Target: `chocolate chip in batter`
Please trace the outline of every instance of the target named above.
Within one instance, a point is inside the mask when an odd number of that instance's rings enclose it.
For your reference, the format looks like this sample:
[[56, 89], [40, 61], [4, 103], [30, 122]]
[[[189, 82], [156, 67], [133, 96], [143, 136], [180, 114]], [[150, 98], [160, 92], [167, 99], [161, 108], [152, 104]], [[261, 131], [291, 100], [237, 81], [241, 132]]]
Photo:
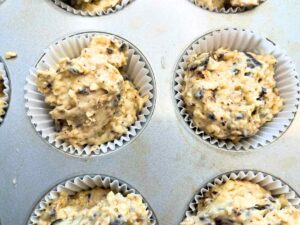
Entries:
[[262, 100], [262, 99], [267, 93], [267, 89], [263, 87], [262, 88], [262, 89], [260, 93], [258, 98], [256, 99], [258, 100]]
[[108, 54], [113, 54], [114, 51], [112, 50], [114, 49], [108, 48], [106, 49]]
[[124, 43], [122, 43], [120, 47], [119, 46], [119, 50], [122, 52], [125, 52], [127, 49], [127, 45]]
[[275, 203], [276, 201], [276, 199], [274, 197], [270, 196], [269, 195], [268, 199], [270, 202]]
[[62, 130], [63, 126], [63, 121], [59, 119], [58, 120], [54, 120], [54, 128], [55, 132], [60, 132]]
[[246, 52], [244, 54], [248, 57], [247, 62], [247, 67], [251, 68], [252, 69], [256, 67], [262, 67], [262, 63], [261, 63], [250, 54]]
[[213, 113], [209, 113], [207, 116], [209, 119], [213, 121], [217, 119], [216, 118], [214, 114]]
[[122, 215], [119, 215], [118, 218], [117, 218], [113, 221], [108, 224], [110, 225], [124, 225], [125, 223], [126, 222], [122, 219]]
[[205, 70], [206, 69], [209, 62], [210, 57], [209, 54], [206, 58], [199, 63], [198, 67], [204, 67], [202, 68], [201, 69], [201, 70]]
[[71, 66], [68, 68], [68, 72], [69, 72], [74, 75], [80, 75], [81, 73], [81, 71], [77, 70], [79, 69]]
[[244, 117], [243, 113], [238, 113], [236, 117], [237, 120], [240, 120], [244, 118]]
[[57, 225], [64, 220], [61, 219], [58, 219], [50, 223], [50, 225]]
[[48, 214], [50, 218], [54, 218], [56, 215], [56, 211], [57, 210], [54, 209], [50, 210]]
[[238, 69], [234, 69], [233, 72], [234, 75], [238, 75], [240, 72], [240, 70]]
[[79, 94], [85, 95], [89, 95], [90, 93], [90, 91], [88, 87], [81, 87], [78, 91]]
[[201, 72], [203, 71], [197, 71], [196, 75], [202, 79], [206, 78], [205, 77], [203, 73]]
[[265, 210], [266, 209], [271, 205], [267, 204], [265, 205], [256, 205], [252, 208], [259, 210]]
[[246, 76], [252, 76], [252, 73], [251, 72], [247, 72], [243, 75]]
[[198, 90], [200, 91], [197, 91], [194, 95], [195, 98], [200, 100], [201, 99], [205, 96], [204, 95], [203, 90]]
[[234, 220], [229, 217], [221, 216], [218, 217], [213, 220], [215, 220], [215, 224], [218, 225], [239, 225], [241, 224], [234, 221]]

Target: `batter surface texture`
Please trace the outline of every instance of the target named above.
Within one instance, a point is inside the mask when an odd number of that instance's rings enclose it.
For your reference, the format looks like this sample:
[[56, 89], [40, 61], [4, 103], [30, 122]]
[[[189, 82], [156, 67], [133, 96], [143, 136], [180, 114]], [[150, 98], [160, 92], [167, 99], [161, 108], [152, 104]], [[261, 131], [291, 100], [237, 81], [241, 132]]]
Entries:
[[96, 36], [91, 41], [88, 47], [82, 50], [81, 55], [77, 58], [72, 59], [66, 58], [60, 60], [56, 70], [38, 71], [37, 82], [38, 89], [45, 97], [45, 102], [53, 107], [50, 114], [54, 121], [58, 139], [66, 141], [74, 146], [81, 146], [86, 145], [96, 146], [115, 139], [127, 132], [129, 127], [137, 121], [139, 114], [148, 98], [148, 96], [141, 97], [138, 91], [131, 81], [127, 80], [123, 68], [127, 66], [128, 54], [127, 46], [114, 39], [104, 36]]
[[90, 12], [105, 11], [110, 8], [112, 8], [114, 7], [122, 1], [120, 0], [65, 0], [66, 3], [77, 9]]
[[259, 5], [260, 1], [261, 0], [196, 0], [196, 3], [207, 7], [211, 10], [218, 9], [226, 8], [225, 9], [233, 7], [251, 7]]
[[187, 217], [180, 225], [280, 225], [300, 225], [300, 211], [289, 203], [286, 197], [282, 196], [278, 197], [273, 197], [270, 192], [267, 191], [258, 185], [247, 181], [233, 181], [229, 180], [225, 184], [213, 187], [210, 191], [206, 193], [203, 199], [199, 202], [196, 215]]
[[98, 188], [87, 191], [83, 191], [73, 195], [69, 195], [64, 192], [59, 195], [60, 196], [48, 205], [39, 218], [37, 224], [40, 225], [149, 225], [150, 221], [148, 217], [149, 213], [146, 206], [142, 201], [142, 197], [137, 194], [128, 194], [126, 197], [119, 193], [116, 194], [110, 191]]
[[196, 126], [201, 129], [207, 134], [222, 140], [230, 140], [236, 142], [243, 138], [251, 137], [256, 134], [260, 130], [258, 129], [271, 119], [282, 110], [283, 102], [279, 95], [274, 77], [276, 63], [276, 59], [270, 55], [259, 55], [248, 52], [231, 51], [226, 49], [219, 49], [215, 52], [198, 54], [194, 53], [189, 57], [183, 78], [182, 96], [187, 110]]

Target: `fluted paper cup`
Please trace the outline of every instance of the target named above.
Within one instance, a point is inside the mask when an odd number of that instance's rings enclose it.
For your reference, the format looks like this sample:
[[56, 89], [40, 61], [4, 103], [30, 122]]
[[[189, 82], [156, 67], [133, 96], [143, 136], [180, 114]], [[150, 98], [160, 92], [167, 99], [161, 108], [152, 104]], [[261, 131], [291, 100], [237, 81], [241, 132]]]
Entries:
[[[280, 47], [268, 39], [249, 30], [234, 28], [228, 28], [214, 31], [204, 35], [192, 43], [185, 51], [181, 57], [177, 65], [174, 77], [173, 86], [176, 108], [184, 122], [195, 135], [201, 140], [217, 148], [226, 150], [241, 151], [257, 149], [275, 141], [289, 128], [297, 112], [299, 103], [299, 78], [294, 65], [291, 60]], [[195, 126], [193, 121], [187, 111], [181, 94], [183, 77], [186, 66], [186, 61], [192, 52], [200, 53], [214, 51], [221, 47], [228, 48], [232, 50], [245, 51], [253, 52], [259, 54], [272, 54], [278, 61], [275, 71], [275, 78], [280, 96], [283, 100], [283, 108], [281, 112], [273, 118], [273, 120], [263, 125], [257, 134], [251, 137], [243, 139], [236, 143], [229, 140], [220, 140], [210, 136], [200, 129]]]
[[260, 2], [258, 6], [246, 7], [234, 7], [224, 8], [224, 7], [220, 9], [217, 8], [213, 9], [208, 8], [205, 4], [199, 3], [197, 3], [197, 0], [188, 0], [197, 6], [201, 8], [209, 11], [218, 13], [231, 14], [245, 12], [245, 11], [253, 9], [257, 7], [263, 3], [267, 1], [268, 0], [260, 0]]
[[0, 98], [4, 101], [4, 106], [3, 111], [4, 109], [4, 114], [2, 115], [0, 115], [0, 126], [3, 121], [8, 107], [9, 101], [10, 88], [10, 84], [7, 72], [7, 69], [1, 57], [0, 60], [0, 75], [2, 76], [3, 80], [4, 88], [3, 92], [4, 96]]
[[85, 175], [81, 176], [74, 177], [63, 182], [57, 185], [53, 188], [44, 196], [42, 198], [33, 209], [31, 214], [28, 220], [27, 225], [32, 225], [37, 224], [42, 212], [46, 208], [48, 204], [52, 202], [59, 197], [59, 193], [66, 192], [70, 195], [76, 194], [78, 192], [83, 191], [90, 190], [94, 188], [101, 188], [110, 190], [115, 193], [119, 193], [125, 196], [131, 193], [138, 194], [142, 196], [143, 202], [146, 205], [148, 213], [148, 217], [152, 225], [158, 225], [158, 222], [154, 212], [144, 197], [134, 188], [125, 182], [119, 179], [110, 176], [104, 175]]
[[284, 195], [288, 199], [289, 203], [298, 209], [300, 209], [300, 197], [290, 186], [280, 179], [274, 176], [267, 173], [258, 171], [250, 170], [239, 170], [237, 171], [233, 171], [229, 172], [219, 175], [211, 180], [201, 187], [199, 191], [195, 194], [188, 206], [183, 219], [189, 216], [196, 215], [199, 202], [205, 198], [205, 193], [209, 192], [214, 186], [220, 185], [224, 183], [229, 180], [235, 180], [248, 181], [259, 185], [267, 191], [271, 192], [272, 196], [278, 197]]
[[52, 0], [55, 4], [68, 12], [72, 13], [76, 15], [87, 16], [101, 16], [111, 14], [123, 9], [123, 8], [129, 4], [135, 0], [120, 0], [120, 1], [117, 5], [107, 9], [108, 10], [96, 11], [87, 11], [76, 9], [71, 6], [60, 0]]
[[[25, 94], [25, 105], [27, 109], [27, 113], [37, 132], [54, 147], [66, 153], [77, 156], [87, 156], [103, 154], [114, 151], [129, 143], [137, 137], [141, 133], [148, 123], [152, 115], [154, 108], [156, 91], [155, 86], [155, 79], [150, 65], [144, 56], [134, 45], [122, 38], [115, 35], [101, 32], [84, 32], [72, 35], [71, 35], [57, 41], [48, 48], [44, 52], [34, 67], [30, 69], [30, 74], [26, 77]], [[142, 96], [148, 95], [149, 99], [140, 113], [136, 122], [128, 128], [128, 132], [124, 134], [119, 138], [108, 142], [101, 145], [95, 150], [90, 146], [75, 147], [63, 141], [56, 139], [56, 134], [53, 121], [49, 113], [51, 109], [44, 101], [44, 97], [37, 89], [36, 82], [37, 70], [47, 70], [56, 66], [60, 59], [65, 57], [74, 58], [79, 56], [82, 49], [88, 45], [92, 37], [97, 35], [105, 35], [127, 44], [129, 53], [128, 62], [126, 73], [137, 89]]]

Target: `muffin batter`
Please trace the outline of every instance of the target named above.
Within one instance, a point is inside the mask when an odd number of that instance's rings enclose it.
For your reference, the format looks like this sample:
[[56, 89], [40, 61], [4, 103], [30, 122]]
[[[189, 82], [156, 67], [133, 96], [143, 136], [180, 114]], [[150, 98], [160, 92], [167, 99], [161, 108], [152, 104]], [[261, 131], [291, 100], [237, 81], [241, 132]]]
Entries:
[[253, 7], [259, 5], [260, 1], [261, 0], [195, 0], [196, 3], [207, 7], [211, 10], [218, 9], [236, 7]]
[[182, 95], [188, 112], [192, 118], [195, 125], [209, 135], [224, 140], [228, 139], [236, 142], [243, 138], [249, 137], [255, 135], [266, 122], [271, 121], [273, 117], [281, 111], [283, 103], [276, 88], [276, 82], [274, 78], [274, 68], [277, 61], [272, 55], [259, 55], [252, 53], [241, 52], [224, 49], [220, 49], [211, 53], [205, 53], [198, 55], [194, 52], [187, 61], [187, 67], [184, 73]]
[[150, 221], [148, 217], [148, 212], [146, 206], [142, 201], [142, 197], [137, 194], [129, 194], [125, 197], [119, 193], [116, 194], [110, 191], [98, 188], [88, 191], [83, 191], [71, 196], [64, 192], [60, 194], [58, 198], [51, 202], [42, 213], [36, 225], [112, 225], [149, 225]]
[[3, 78], [0, 72], [0, 117], [4, 115], [5, 114], [5, 110], [4, 109], [6, 105], [6, 102], [4, 100], [4, 90], [5, 88]]
[[282, 196], [278, 198], [273, 197], [270, 192], [267, 191], [258, 185], [247, 181], [235, 181], [229, 180], [224, 184], [214, 187], [208, 192], [207, 192], [202, 201], [198, 203], [197, 215], [187, 217], [180, 225], [280, 225], [300, 225], [300, 211], [290, 204], [286, 198], [287, 197]]
[[45, 97], [45, 102], [54, 108], [50, 113], [54, 121], [55, 129], [58, 139], [66, 141], [74, 146], [82, 146], [87, 144], [92, 146], [96, 146], [115, 139], [127, 132], [129, 127], [138, 119], [138, 116], [149, 96], [141, 97], [139, 93], [131, 81], [127, 80], [125, 75], [122, 75], [122, 69], [127, 66], [128, 53], [126, 45], [105, 36], [96, 36], [91, 41], [88, 47], [82, 50], [81, 55], [77, 58], [72, 59], [66, 58], [60, 60], [56, 70], [38, 71], [37, 84], [38, 89]]
[[109, 9], [114, 7], [122, 1], [120, 0], [65, 0], [66, 3], [77, 9], [90, 12], [103, 11], [105, 11]]

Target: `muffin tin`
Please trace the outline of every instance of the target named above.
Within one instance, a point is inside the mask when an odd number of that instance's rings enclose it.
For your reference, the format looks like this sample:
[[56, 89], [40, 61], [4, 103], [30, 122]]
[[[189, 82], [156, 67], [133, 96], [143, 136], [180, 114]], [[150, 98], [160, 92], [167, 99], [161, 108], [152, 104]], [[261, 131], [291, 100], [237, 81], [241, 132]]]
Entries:
[[[200, 187], [217, 175], [233, 170], [242, 170], [251, 169], [273, 174], [288, 183], [296, 192], [300, 192], [299, 172], [300, 168], [298, 148], [300, 143], [300, 119], [297, 114], [288, 130], [276, 142], [250, 153], [236, 153], [217, 150], [203, 143], [191, 133], [176, 110], [176, 102], [173, 95], [172, 84], [177, 62], [184, 51], [194, 40], [208, 32], [228, 27], [244, 28], [267, 37], [281, 46], [292, 59], [298, 71], [300, 62], [299, 33], [290, 21], [300, 21], [298, 0], [291, 0], [282, 5], [280, 1], [267, 1], [258, 7], [243, 13], [226, 15], [203, 10], [185, 0], [138, 0], [118, 12], [102, 17], [84, 17], [70, 13], [58, 7], [50, 0], [31, 1], [13, 0], [3, 2], [0, 6], [0, 26], [3, 30], [0, 39], [1, 56], [7, 51], [17, 51], [18, 58], [5, 61], [9, 72], [11, 91], [9, 110], [0, 128], [1, 155], [0, 160], [1, 177], [0, 182], [0, 220], [3, 225], [26, 224], [34, 207], [51, 188], [57, 184], [81, 174], [105, 174], [122, 179], [135, 187], [147, 200], [155, 213], [160, 225], [180, 224], [189, 203]], [[157, 95], [154, 113], [147, 127], [134, 141], [109, 155], [81, 158], [74, 157], [56, 150], [37, 134], [26, 113], [24, 97], [24, 88], [29, 70], [47, 47], [60, 38], [85, 30], [113, 33], [128, 40], [140, 49], [151, 66], [156, 79]]]

